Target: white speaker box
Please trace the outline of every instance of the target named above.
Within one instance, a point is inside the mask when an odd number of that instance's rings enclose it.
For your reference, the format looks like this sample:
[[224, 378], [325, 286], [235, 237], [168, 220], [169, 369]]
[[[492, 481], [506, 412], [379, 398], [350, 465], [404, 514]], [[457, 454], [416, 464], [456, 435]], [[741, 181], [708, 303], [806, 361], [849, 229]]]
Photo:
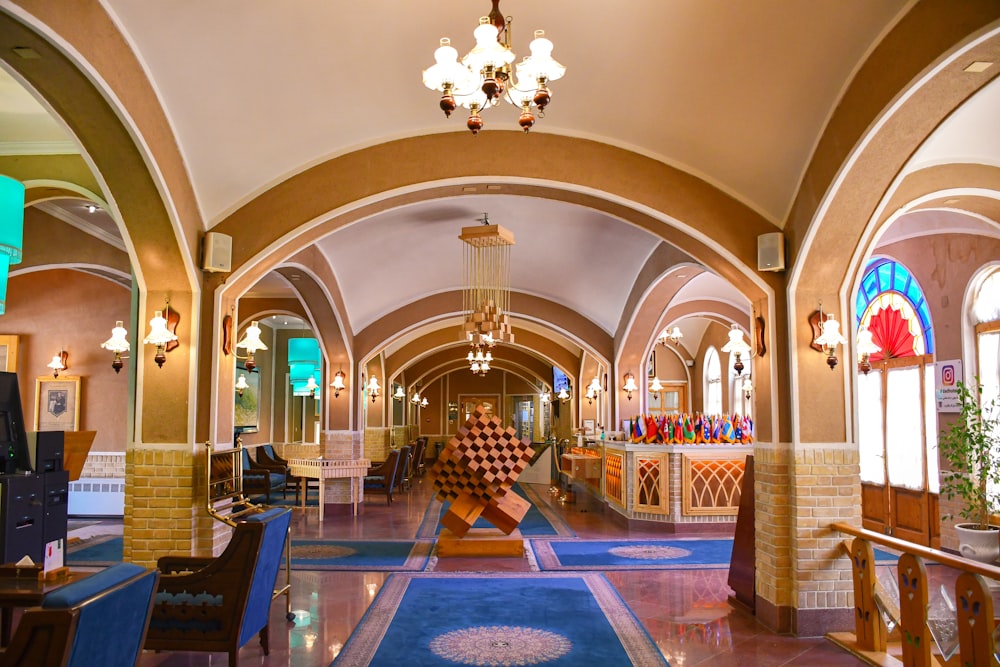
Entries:
[[757, 270], [773, 272], [785, 270], [785, 245], [783, 233], [779, 232], [775, 232], [759, 235], [757, 240], [758, 250]]
[[215, 232], [207, 232], [203, 239], [202, 270], [210, 272], [231, 272], [232, 236]]

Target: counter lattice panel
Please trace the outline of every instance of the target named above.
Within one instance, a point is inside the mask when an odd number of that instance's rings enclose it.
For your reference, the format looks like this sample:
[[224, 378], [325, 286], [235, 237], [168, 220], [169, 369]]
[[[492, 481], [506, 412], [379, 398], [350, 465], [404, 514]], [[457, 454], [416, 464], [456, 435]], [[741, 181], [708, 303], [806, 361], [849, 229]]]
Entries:
[[687, 454], [683, 456], [682, 468], [684, 493], [682, 510], [684, 515], [737, 515], [739, 506], [740, 492], [745, 466], [745, 455], [740, 455], [729, 458], [714, 457], [708, 458]]

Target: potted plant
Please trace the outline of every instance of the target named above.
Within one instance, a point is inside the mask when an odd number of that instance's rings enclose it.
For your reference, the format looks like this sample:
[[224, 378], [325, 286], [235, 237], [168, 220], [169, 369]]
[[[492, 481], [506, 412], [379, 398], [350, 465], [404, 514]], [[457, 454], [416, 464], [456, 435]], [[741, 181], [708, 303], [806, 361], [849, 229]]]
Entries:
[[990, 524], [991, 516], [1000, 512], [1000, 399], [994, 398], [982, 404], [982, 387], [977, 376], [973, 388], [959, 381], [956, 385], [960, 411], [956, 421], [940, 435], [938, 447], [951, 468], [942, 472], [942, 495], [948, 499], [959, 499], [963, 504], [958, 513], [967, 522], [956, 525], [960, 543], [960, 552], [963, 556], [983, 562], [994, 562], [1000, 555], [1000, 527]]

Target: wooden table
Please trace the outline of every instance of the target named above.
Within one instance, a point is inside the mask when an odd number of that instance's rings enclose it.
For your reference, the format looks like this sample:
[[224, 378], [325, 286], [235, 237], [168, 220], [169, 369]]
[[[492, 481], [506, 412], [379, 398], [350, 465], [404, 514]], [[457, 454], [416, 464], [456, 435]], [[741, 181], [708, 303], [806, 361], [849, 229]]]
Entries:
[[67, 575], [51, 579], [39, 580], [36, 575], [29, 577], [22, 577], [6, 576], [0, 577], [0, 646], [7, 646], [11, 637], [13, 612], [13, 608], [25, 608], [39, 605], [47, 594], [68, 584], [90, 575], [93, 572], [79, 571], [70, 571]]
[[[326, 479], [350, 479], [351, 489], [351, 497], [353, 504], [353, 514], [357, 515], [361, 484], [356, 484], [356, 480], [363, 480], [370, 466], [370, 459], [334, 459], [312, 458], [289, 458], [288, 463], [290, 474], [303, 480], [312, 479], [319, 479], [319, 520], [323, 521], [324, 509], [324, 488]], [[303, 510], [305, 510], [307, 491], [303, 483], [302, 504]]]

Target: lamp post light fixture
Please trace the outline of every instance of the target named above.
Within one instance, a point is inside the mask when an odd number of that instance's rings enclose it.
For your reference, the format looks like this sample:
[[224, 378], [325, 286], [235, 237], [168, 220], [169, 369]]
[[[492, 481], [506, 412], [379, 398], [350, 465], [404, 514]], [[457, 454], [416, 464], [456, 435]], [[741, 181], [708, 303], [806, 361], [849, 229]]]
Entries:
[[870, 361], [871, 355], [881, 351], [881, 348], [874, 342], [872, 333], [867, 327], [863, 326], [859, 328], [857, 340], [858, 370], [866, 375], [872, 368]]
[[637, 391], [638, 387], [637, 388], [635, 381], [634, 376], [631, 372], [624, 374], [624, 381], [623, 390], [627, 393], [627, 397], [630, 402], [633, 392]]
[[732, 324], [728, 336], [729, 340], [721, 349], [722, 352], [732, 354], [736, 357], [733, 367], [737, 375], [741, 375], [745, 366], [742, 362], [742, 355], [749, 355], [751, 350], [750, 346], [743, 338], [743, 333], [739, 328], [737, 324]]
[[100, 345], [101, 348], [114, 352], [112, 367], [115, 371], [117, 375], [123, 366], [122, 353], [128, 352], [130, 348], [130, 344], [127, 338], [127, 331], [123, 326], [123, 321], [116, 321], [116, 324], [112, 331], [111, 337]]
[[345, 374], [342, 370], [338, 370], [335, 374], [331, 385], [334, 389], [334, 398], [338, 398], [341, 391], [345, 389]]
[[167, 321], [163, 315], [164, 311], [156, 310], [154, 317], [150, 321], [150, 332], [143, 340], [144, 344], [154, 345], [156, 349], [154, 360], [161, 369], [166, 360], [165, 353], [167, 344], [177, 340], [177, 336], [167, 329]]

